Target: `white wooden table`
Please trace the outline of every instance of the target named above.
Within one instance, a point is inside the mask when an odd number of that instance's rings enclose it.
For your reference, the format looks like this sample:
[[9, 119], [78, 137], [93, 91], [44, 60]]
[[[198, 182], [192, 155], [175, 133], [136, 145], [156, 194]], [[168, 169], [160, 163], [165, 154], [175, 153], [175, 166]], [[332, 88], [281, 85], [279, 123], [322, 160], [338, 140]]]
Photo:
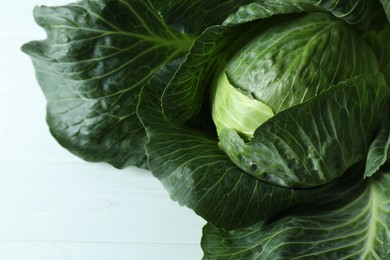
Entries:
[[201, 230], [205, 222], [189, 209], [180, 206], [171, 200], [161, 184], [147, 171], [134, 168], [119, 170], [105, 164], [84, 162], [63, 149], [51, 136], [45, 122], [45, 100], [36, 82], [30, 59], [20, 51], [20, 46], [27, 41], [44, 38], [45, 34], [33, 21], [32, 10], [35, 5], [57, 5], [69, 2], [66, 0], [18, 0], [2, 2], [0, 10], [0, 194], [0, 260], [60, 260], [65, 259], [76, 260], [183, 259], [201, 259], [202, 253], [200, 246]]

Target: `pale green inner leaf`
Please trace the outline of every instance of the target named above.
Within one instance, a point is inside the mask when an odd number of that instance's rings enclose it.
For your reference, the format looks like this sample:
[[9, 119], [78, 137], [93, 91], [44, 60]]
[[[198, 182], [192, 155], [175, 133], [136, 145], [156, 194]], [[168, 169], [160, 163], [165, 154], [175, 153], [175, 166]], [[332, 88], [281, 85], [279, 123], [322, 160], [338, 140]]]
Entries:
[[264, 122], [274, 115], [272, 109], [262, 102], [255, 99], [248, 95], [246, 95], [231, 85], [224, 70], [218, 77], [216, 81], [215, 90], [213, 97], [212, 116], [217, 129], [218, 134], [225, 128], [230, 128], [235, 130], [242, 135], [249, 139], [251, 139], [255, 130]]

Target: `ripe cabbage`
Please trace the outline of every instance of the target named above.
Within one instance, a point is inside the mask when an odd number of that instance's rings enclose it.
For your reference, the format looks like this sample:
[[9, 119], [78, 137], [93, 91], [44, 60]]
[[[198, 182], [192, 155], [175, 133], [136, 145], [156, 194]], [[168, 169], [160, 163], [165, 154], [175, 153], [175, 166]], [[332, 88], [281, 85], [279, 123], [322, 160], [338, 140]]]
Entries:
[[54, 138], [71, 152], [88, 161], [105, 161], [118, 168], [133, 166], [147, 168], [161, 181], [173, 200], [192, 209], [208, 222], [203, 231], [202, 247], [205, 259], [390, 259], [390, 106], [390, 2], [386, 0], [240, 0], [191, 1], [179, 0], [83, 0], [76, 3], [55, 7], [39, 6], [34, 11], [36, 22], [47, 31], [47, 40], [27, 42], [21, 49], [32, 58], [38, 81], [47, 99], [47, 121]]

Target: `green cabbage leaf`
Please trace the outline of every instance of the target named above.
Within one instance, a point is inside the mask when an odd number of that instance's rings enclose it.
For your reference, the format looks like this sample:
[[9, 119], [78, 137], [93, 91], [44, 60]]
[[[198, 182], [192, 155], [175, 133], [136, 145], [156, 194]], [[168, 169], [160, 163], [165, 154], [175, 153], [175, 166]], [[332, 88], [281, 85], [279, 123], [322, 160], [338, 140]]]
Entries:
[[361, 174], [358, 170], [342, 180], [325, 194], [317, 198], [315, 202], [307, 205], [293, 208], [288, 213], [265, 222], [260, 222], [250, 227], [228, 231], [217, 228], [210, 224], [206, 225], [203, 230], [202, 246], [205, 253], [204, 259], [260, 259], [264, 260], [273, 259], [376, 259], [381, 260], [390, 258], [390, 169], [387, 164], [387, 169], [383, 169], [367, 181], [361, 179]]

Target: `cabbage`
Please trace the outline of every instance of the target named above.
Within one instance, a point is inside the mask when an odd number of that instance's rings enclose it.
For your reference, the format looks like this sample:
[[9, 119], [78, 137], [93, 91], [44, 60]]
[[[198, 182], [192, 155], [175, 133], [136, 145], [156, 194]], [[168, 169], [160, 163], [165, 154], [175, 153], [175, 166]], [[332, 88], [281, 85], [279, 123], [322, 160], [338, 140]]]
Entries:
[[104, 161], [118, 168], [133, 166], [147, 168], [162, 182], [172, 199], [189, 208], [208, 222], [203, 231], [202, 247], [205, 259], [390, 259], [390, 105], [390, 2], [385, 0], [272, 0], [218, 0], [214, 1], [156, 0], [84, 0], [76, 3], [54, 7], [39, 6], [34, 11], [36, 22], [47, 31], [47, 40], [27, 42], [21, 49], [32, 58], [38, 81], [47, 99], [47, 121], [51, 132], [60, 144], [76, 155], [88, 161]]

